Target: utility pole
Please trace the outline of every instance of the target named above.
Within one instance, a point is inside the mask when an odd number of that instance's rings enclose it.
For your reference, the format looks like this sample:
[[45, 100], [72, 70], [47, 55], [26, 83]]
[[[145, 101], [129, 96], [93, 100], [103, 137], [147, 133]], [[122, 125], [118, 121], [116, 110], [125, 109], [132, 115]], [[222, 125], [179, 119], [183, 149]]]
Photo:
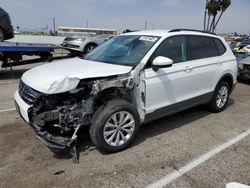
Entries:
[[145, 22], [145, 30], [147, 30], [147, 26], [148, 22], [146, 20]]
[[53, 16], [53, 32], [55, 36], [56, 32], [56, 28], [55, 23], [56, 25], [55, 20], [55, 18]]
[[152, 30], [154, 30], [155, 26], [154, 22], [153, 24], [152, 22]]
[[88, 19], [86, 19], [86, 28], [88, 28]]

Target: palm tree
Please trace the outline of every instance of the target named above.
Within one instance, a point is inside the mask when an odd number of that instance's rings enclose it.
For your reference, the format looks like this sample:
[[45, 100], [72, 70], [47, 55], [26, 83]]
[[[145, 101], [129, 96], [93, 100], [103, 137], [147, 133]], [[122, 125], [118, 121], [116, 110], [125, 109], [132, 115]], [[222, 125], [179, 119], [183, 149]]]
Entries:
[[216, 15], [217, 17], [218, 11], [219, 13], [221, 9], [220, 4], [220, 0], [216, 1], [217, 0], [214, 0], [213, 5], [211, 12], [213, 17], [213, 19], [211, 23], [209, 31], [214, 32], [215, 26], [214, 28], [216, 20]]
[[208, 1], [207, 5], [206, 6], [208, 17], [206, 29], [207, 32], [209, 30], [210, 20], [212, 13], [211, 12], [212, 6], [211, 5], [211, 1]]
[[231, 0], [221, 0], [220, 2], [221, 12], [219, 17], [214, 26], [213, 30], [215, 30], [215, 29], [217, 26], [223, 14], [226, 10], [231, 4]]
[[[220, 9], [220, 5], [218, 1], [219, 0], [210, 0], [208, 3], [207, 7], [208, 15], [207, 31], [212, 31], [214, 23], [215, 23], [215, 19], [217, 15], [217, 13]], [[210, 20], [211, 16], [213, 17], [212, 21], [210, 24]]]
[[203, 30], [205, 31], [206, 30], [206, 26], [207, 14], [207, 7], [209, 0], [206, 0], [205, 10], [204, 17], [204, 25]]
[[[230, 5], [231, 4], [231, 0], [206, 0], [206, 4], [204, 18], [204, 30], [212, 32], [214, 32], [216, 27], [218, 24], [223, 14]], [[217, 17], [218, 13], [220, 13], [220, 15], [218, 19], [216, 21], [216, 15]], [[211, 16], [212, 18], [211, 24], [210, 22]], [[208, 14], [208, 19], [207, 17]]]

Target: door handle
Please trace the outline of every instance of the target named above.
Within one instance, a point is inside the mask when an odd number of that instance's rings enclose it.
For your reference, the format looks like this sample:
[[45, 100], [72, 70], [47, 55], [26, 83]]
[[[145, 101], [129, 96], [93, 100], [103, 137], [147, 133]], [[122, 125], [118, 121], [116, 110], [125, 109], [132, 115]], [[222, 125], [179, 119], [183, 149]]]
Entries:
[[184, 71], [188, 73], [192, 71], [192, 67], [186, 66], [184, 70]]

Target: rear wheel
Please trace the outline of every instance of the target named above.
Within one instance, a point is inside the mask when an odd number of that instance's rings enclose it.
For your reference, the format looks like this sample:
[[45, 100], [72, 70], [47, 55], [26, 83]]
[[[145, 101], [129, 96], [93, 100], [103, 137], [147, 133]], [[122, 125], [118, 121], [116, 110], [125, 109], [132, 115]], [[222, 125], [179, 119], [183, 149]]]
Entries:
[[222, 80], [217, 86], [215, 90], [214, 95], [209, 105], [209, 109], [213, 112], [215, 113], [220, 112], [224, 110], [228, 101], [230, 90], [230, 88], [227, 82], [223, 81]]
[[3, 42], [5, 38], [5, 36], [3, 31], [0, 27], [0, 42]]
[[99, 150], [107, 153], [111, 153], [120, 151], [127, 148], [131, 143], [139, 129], [140, 125], [139, 115], [137, 111], [132, 104], [122, 100], [114, 100], [109, 102], [105, 105], [99, 108], [95, 113], [92, 119], [93, 119], [92, 123], [90, 127], [90, 136], [93, 142]]

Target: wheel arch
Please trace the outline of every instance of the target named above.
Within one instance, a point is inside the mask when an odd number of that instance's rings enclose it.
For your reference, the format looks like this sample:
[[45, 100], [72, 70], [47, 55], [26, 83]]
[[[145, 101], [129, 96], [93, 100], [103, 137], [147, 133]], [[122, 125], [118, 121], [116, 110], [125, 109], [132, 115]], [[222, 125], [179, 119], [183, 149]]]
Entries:
[[93, 45], [98, 46], [98, 44], [92, 41], [91, 41], [87, 43], [86, 43], [84, 47], [84, 49], [89, 45]]
[[216, 88], [218, 84], [222, 81], [223, 81], [227, 82], [230, 88], [230, 94], [233, 88], [234, 84], [234, 82], [233, 75], [229, 73], [225, 73], [227, 74], [222, 75], [218, 82], [217, 83]]
[[117, 99], [124, 100], [134, 105], [136, 104], [132, 95], [132, 90], [130, 93], [130, 90], [126, 88], [114, 87], [109, 87], [111, 88], [107, 88], [99, 92], [97, 99], [98, 101], [99, 99], [99, 105], [101, 105], [110, 101], [113, 100]]

